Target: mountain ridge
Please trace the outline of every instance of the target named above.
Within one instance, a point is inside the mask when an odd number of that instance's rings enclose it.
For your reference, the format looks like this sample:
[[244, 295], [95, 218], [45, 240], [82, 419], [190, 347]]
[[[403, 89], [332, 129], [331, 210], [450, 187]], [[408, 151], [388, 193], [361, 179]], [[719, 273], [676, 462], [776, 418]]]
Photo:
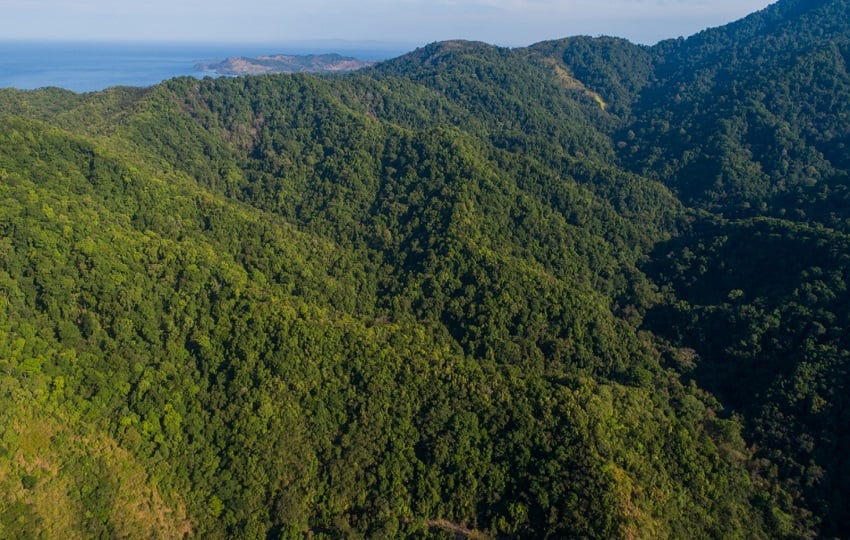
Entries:
[[[70, 536], [115, 536], [131, 526], [122, 514], [148, 521], [151, 538], [183, 531], [202, 537], [444, 537], [460, 532], [501, 537], [842, 537], [849, 531], [846, 469], [850, 280], [846, 108], [848, 89], [842, 50], [846, 21], [828, 22], [848, 8], [843, 0], [810, 4], [783, 0], [733, 26], [646, 48], [614, 38], [573, 37], [514, 50], [461, 40], [435, 44], [345, 76], [270, 75], [212, 79], [178, 78], [145, 90], [119, 88], [80, 96], [55, 90], [0, 92], [0, 438], [0, 536], [31, 536], [52, 531], [48, 497], [79, 517], [61, 522]], [[97, 471], [109, 451], [119, 456], [138, 497]], [[23, 423], [64, 428], [20, 434]], [[774, 43], [801, 56], [786, 63]]]

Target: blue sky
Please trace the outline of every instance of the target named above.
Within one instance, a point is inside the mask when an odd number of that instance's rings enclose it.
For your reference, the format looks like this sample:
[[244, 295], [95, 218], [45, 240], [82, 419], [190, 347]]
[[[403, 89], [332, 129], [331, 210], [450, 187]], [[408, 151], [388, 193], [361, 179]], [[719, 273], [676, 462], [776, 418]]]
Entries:
[[0, 39], [48, 39], [173, 41], [284, 42], [327, 39], [368, 40], [413, 44], [456, 38], [479, 40], [509, 46], [527, 45], [538, 41], [581, 34], [621, 36], [636, 42], [650, 44], [666, 38], [690, 35], [704, 28], [730, 22], [767, 6], [771, 0], [368, 0], [131, 0], [0, 0]]

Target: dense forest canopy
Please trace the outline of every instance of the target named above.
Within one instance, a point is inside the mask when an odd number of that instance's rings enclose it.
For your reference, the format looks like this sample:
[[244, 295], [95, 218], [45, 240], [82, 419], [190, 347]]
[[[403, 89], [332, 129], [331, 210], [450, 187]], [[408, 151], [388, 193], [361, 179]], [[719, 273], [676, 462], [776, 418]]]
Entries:
[[850, 401], [850, 160], [850, 1], [782, 0], [734, 24], [648, 47], [613, 38], [572, 37], [515, 50], [462, 41], [435, 43], [356, 73], [335, 76], [291, 75], [171, 80], [147, 89], [116, 88], [94, 93], [0, 89], [0, 537], [297, 538], [305, 537], [525, 538], [804, 538], [850, 536]]

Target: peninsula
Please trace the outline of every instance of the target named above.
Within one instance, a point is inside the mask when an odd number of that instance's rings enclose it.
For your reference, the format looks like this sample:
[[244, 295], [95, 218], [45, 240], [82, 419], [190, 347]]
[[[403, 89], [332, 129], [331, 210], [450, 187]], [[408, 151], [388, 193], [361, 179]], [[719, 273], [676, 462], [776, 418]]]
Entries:
[[298, 55], [289, 55], [282, 54], [253, 57], [231, 57], [217, 63], [202, 63], [195, 65], [197, 69], [211, 72], [225, 76], [256, 75], [274, 73], [290, 73], [307, 72], [311, 73], [326, 72], [339, 72], [352, 71], [373, 65], [375, 62], [362, 61], [352, 57], [345, 57], [338, 54]]

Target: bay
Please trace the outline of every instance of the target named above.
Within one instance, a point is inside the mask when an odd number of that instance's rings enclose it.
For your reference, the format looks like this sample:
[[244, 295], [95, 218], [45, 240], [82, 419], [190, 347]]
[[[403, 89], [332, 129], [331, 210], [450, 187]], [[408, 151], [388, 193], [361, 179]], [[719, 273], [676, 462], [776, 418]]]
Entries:
[[183, 76], [203, 77], [216, 75], [196, 68], [198, 63], [210, 63], [234, 56], [253, 56], [279, 54], [312, 54], [335, 53], [364, 60], [379, 61], [397, 56], [415, 47], [375, 42], [354, 42], [332, 41], [266, 44], [202, 43], [141, 43], [0, 41], [0, 88], [34, 89], [44, 87], [59, 87], [78, 92], [96, 91], [115, 86], [150, 86], [174, 77]]

